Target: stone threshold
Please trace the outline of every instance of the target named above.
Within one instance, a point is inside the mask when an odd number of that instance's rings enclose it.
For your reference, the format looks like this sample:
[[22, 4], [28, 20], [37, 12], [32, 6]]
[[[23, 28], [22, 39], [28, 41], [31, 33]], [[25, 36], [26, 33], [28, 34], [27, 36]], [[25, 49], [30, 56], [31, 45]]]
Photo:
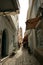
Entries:
[[4, 62], [10, 57], [8, 56], [5, 57], [1, 59], [0, 58], [0, 63]]

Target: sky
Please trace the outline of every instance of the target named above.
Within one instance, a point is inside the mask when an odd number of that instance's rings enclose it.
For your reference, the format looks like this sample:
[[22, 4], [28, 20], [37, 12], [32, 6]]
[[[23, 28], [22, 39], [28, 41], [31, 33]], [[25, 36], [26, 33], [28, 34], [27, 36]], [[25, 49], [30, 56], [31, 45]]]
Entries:
[[19, 20], [19, 28], [22, 27], [23, 32], [23, 36], [24, 38], [24, 33], [26, 28], [26, 24], [25, 24], [27, 16], [28, 4], [30, 3], [28, 1], [30, 0], [19, 0], [20, 5], [20, 9]]

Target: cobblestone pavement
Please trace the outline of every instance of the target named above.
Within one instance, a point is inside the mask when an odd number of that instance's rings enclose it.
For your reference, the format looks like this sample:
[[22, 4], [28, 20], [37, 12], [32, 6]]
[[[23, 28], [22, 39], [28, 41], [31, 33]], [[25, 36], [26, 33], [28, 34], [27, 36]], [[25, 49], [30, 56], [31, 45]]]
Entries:
[[35, 59], [36, 58], [31, 55], [29, 55], [27, 50], [25, 49], [20, 48], [17, 52], [15, 56], [11, 58], [10, 58], [4, 63], [2, 64], [5, 65], [40, 65], [39, 62]]

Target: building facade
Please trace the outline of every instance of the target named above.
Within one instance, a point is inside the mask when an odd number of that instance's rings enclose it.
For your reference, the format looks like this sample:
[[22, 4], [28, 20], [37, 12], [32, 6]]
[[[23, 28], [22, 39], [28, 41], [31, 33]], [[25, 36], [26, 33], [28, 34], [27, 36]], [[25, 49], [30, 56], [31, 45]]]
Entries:
[[[1, 16], [0, 16], [0, 58], [3, 58], [9, 55], [13, 52], [13, 50], [16, 48], [17, 49], [17, 34], [18, 34], [17, 32], [18, 32], [18, 27], [19, 25], [18, 25], [18, 14], [19, 14], [19, 7], [20, 7], [19, 2], [18, 0], [11, 1], [11, 0], [10, 1], [7, 1], [7, 0], [6, 1], [5, 0], [3, 1], [2, 0], [0, 1], [0, 14]], [[14, 19], [13, 19], [13, 16], [14, 16]], [[5, 5], [7, 5], [5, 6]], [[15, 19], [15, 20], [14, 19]], [[14, 21], [13, 21], [14, 20]]]
[[[40, 55], [41, 55], [39, 56], [40, 58], [42, 58], [43, 57], [43, 0], [29, 0], [29, 9], [27, 14], [27, 22], [26, 22], [26, 32], [27, 30], [31, 30], [28, 33], [28, 44], [30, 47], [32, 52], [33, 52], [33, 55], [35, 53], [35, 55], [37, 55], [37, 53]], [[42, 64], [42, 61], [41, 61], [41, 64]], [[40, 57], [40, 56], [42, 56], [42, 57]], [[30, 3], [31, 3], [31, 6]], [[29, 33], [30, 32], [30, 34]], [[36, 53], [36, 52], [38, 52]], [[40, 17], [41, 16], [41, 17]], [[37, 57], [38, 58], [38, 57]], [[40, 61], [40, 60], [39, 60]]]
[[15, 26], [15, 30], [16, 29], [14, 33], [15, 37], [14, 35], [15, 40], [14, 41], [14, 47], [17, 51], [18, 47], [18, 36], [19, 24], [18, 18], [18, 14], [14, 15], [16, 16], [11, 15], [11, 17]]
[[15, 30], [15, 27], [10, 16], [6, 17], [7, 16], [0, 16], [0, 57], [4, 57], [11, 54], [13, 50], [13, 42], [14, 44], [13, 39], [15, 38], [13, 38]]

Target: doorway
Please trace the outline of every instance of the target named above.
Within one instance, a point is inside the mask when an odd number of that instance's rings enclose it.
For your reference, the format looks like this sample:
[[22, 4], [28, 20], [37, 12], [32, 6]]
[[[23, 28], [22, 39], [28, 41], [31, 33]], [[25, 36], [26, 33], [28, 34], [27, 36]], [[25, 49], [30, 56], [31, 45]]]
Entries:
[[6, 53], [7, 49], [7, 34], [6, 30], [4, 30], [2, 36], [2, 47], [1, 54], [2, 58], [7, 56], [7, 51]]

